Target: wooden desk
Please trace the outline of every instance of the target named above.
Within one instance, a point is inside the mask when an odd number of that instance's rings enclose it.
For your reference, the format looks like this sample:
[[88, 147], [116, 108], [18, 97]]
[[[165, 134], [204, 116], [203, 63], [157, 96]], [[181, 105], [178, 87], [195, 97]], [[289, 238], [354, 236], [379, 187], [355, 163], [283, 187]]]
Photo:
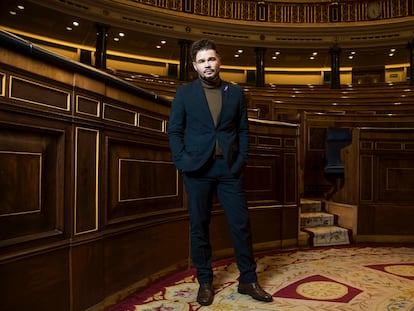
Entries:
[[414, 128], [393, 128], [359, 127], [353, 129], [353, 143], [343, 150], [343, 158], [345, 162], [345, 186], [332, 197], [334, 202], [343, 203], [357, 207], [357, 242], [414, 242], [414, 227], [412, 223], [414, 216]]

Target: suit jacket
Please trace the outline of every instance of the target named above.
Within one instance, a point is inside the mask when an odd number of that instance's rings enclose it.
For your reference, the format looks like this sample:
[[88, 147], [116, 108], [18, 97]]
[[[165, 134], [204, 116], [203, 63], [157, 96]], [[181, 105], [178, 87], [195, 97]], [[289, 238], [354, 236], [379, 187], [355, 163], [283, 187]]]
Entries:
[[222, 106], [217, 125], [215, 127], [201, 82], [198, 78], [190, 83], [178, 87], [172, 104], [168, 128], [170, 147], [175, 165], [180, 172], [192, 172], [197, 170], [210, 160], [215, 150], [216, 138], [232, 173], [238, 174], [247, 163], [249, 133], [247, 111], [242, 90], [239, 86], [222, 81], [221, 85], [222, 99]]

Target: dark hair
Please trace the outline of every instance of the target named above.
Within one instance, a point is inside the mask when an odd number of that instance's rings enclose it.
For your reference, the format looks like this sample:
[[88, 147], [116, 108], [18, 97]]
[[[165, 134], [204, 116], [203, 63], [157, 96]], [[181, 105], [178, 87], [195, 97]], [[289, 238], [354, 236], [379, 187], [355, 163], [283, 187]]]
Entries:
[[196, 55], [199, 51], [204, 50], [211, 50], [209, 49], [215, 50], [218, 55], [219, 55], [219, 53], [217, 49], [216, 44], [213, 40], [206, 39], [202, 39], [193, 43], [191, 47], [191, 55], [192, 61], [195, 61], [196, 59]]

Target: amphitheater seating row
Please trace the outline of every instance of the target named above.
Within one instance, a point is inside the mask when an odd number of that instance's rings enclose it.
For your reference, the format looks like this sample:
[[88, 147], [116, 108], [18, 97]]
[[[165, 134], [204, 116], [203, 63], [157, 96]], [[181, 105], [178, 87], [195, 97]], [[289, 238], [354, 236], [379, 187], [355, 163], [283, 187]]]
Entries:
[[[339, 89], [332, 89], [327, 85], [270, 85], [264, 88], [247, 85], [242, 85], [248, 104], [250, 117], [260, 119], [298, 123], [303, 112], [313, 112], [345, 114], [366, 114], [370, 115], [377, 114], [385, 115], [389, 114], [414, 113], [414, 88], [406, 83], [381, 83], [372, 85], [346, 85]], [[117, 71], [112, 74], [135, 85], [170, 99], [174, 97], [177, 86], [184, 82], [175, 79], [146, 74], [141, 74], [124, 71]]]

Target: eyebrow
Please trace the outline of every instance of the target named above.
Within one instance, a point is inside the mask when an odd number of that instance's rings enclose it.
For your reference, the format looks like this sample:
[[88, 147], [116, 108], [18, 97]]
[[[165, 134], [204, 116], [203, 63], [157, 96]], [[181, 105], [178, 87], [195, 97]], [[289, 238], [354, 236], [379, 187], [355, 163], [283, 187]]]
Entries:
[[[206, 59], [202, 58], [195, 61], [198, 63], [201, 63], [206, 61]], [[218, 58], [214, 56], [210, 56], [212, 57], [208, 57], [207, 60], [215, 60]]]

